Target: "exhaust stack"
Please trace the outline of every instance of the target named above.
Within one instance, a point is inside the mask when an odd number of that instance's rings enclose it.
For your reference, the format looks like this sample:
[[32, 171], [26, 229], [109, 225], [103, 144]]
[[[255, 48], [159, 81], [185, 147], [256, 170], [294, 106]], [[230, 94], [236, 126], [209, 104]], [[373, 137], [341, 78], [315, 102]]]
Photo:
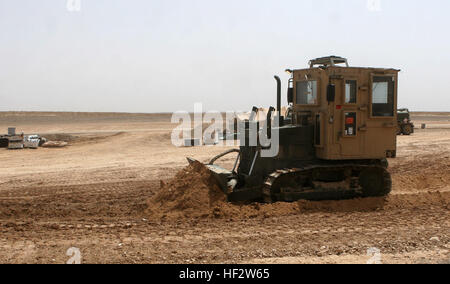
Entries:
[[281, 115], [281, 80], [278, 75], [277, 77], [276, 74], [274, 77], [277, 82], [277, 108], [279, 123], [280, 126], [282, 126], [284, 118]]

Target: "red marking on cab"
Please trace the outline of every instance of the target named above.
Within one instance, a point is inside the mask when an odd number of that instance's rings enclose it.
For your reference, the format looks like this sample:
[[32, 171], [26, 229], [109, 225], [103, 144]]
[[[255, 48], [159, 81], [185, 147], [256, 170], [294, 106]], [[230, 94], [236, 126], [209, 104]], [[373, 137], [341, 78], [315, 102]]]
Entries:
[[353, 124], [354, 122], [354, 118], [353, 117], [349, 117], [347, 118], [346, 119], [346, 124]]

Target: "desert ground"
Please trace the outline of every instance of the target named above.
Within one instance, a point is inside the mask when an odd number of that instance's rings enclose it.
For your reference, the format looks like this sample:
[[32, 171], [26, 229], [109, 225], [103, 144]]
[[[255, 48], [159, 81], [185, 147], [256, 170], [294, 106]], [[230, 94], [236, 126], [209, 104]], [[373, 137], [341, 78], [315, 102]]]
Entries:
[[[175, 216], [155, 214], [149, 203], [180, 170], [187, 166], [186, 156], [193, 157], [203, 162], [229, 148], [224, 146], [210, 146], [186, 148], [175, 148], [170, 141], [170, 134], [175, 125], [170, 123], [170, 114], [50, 113], [0, 112], [0, 134], [6, 133], [9, 126], [15, 126], [20, 133], [40, 134], [53, 140], [64, 140], [70, 143], [68, 147], [57, 149], [46, 148], [17, 150], [0, 149], [0, 263], [66, 263], [70, 257], [66, 252], [73, 247], [80, 249], [82, 263], [365, 263], [379, 260], [383, 263], [450, 263], [450, 113], [414, 113], [412, 118], [417, 126], [427, 123], [427, 130], [417, 129], [413, 136], [398, 136], [398, 157], [389, 161], [394, 184], [390, 197], [339, 201], [282, 203], [270, 205], [229, 205], [228, 210], [217, 214], [207, 214], [209, 205], [205, 204], [206, 214], [198, 215], [188, 210]], [[227, 166], [233, 163], [233, 156], [222, 161]]]

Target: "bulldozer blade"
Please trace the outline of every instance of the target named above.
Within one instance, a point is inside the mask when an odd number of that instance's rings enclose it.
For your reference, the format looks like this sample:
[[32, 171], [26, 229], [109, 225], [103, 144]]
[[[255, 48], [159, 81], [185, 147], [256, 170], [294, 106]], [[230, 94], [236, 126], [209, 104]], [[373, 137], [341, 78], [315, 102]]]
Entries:
[[206, 169], [207, 169], [217, 182], [217, 185], [221, 188], [224, 193], [228, 195], [229, 193], [229, 188], [228, 183], [230, 178], [234, 174], [230, 171], [215, 165], [206, 165], [202, 163], [195, 159], [191, 158], [188, 157], [187, 160], [191, 166], [195, 165], [199, 165]]
[[190, 166], [191, 165], [192, 165], [196, 163], [201, 163], [196, 160], [192, 158], [188, 157], [186, 158]]
[[232, 176], [232, 172], [215, 165], [206, 165], [206, 169], [207, 168], [218, 183], [218, 184], [224, 193], [228, 195], [230, 190], [228, 184], [229, 180]]

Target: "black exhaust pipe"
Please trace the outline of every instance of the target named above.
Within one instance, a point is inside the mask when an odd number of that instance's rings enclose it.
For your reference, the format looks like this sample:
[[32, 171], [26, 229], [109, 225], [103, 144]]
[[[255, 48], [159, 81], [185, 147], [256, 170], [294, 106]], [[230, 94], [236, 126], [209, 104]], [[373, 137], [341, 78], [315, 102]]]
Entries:
[[267, 138], [270, 139], [271, 137], [272, 121], [272, 114], [275, 110], [275, 108], [271, 106], [268, 111], [267, 114], [266, 122], [267, 128]]
[[284, 118], [281, 115], [281, 80], [278, 75], [277, 77], [276, 74], [274, 77], [277, 82], [277, 109], [280, 126], [282, 126]]

